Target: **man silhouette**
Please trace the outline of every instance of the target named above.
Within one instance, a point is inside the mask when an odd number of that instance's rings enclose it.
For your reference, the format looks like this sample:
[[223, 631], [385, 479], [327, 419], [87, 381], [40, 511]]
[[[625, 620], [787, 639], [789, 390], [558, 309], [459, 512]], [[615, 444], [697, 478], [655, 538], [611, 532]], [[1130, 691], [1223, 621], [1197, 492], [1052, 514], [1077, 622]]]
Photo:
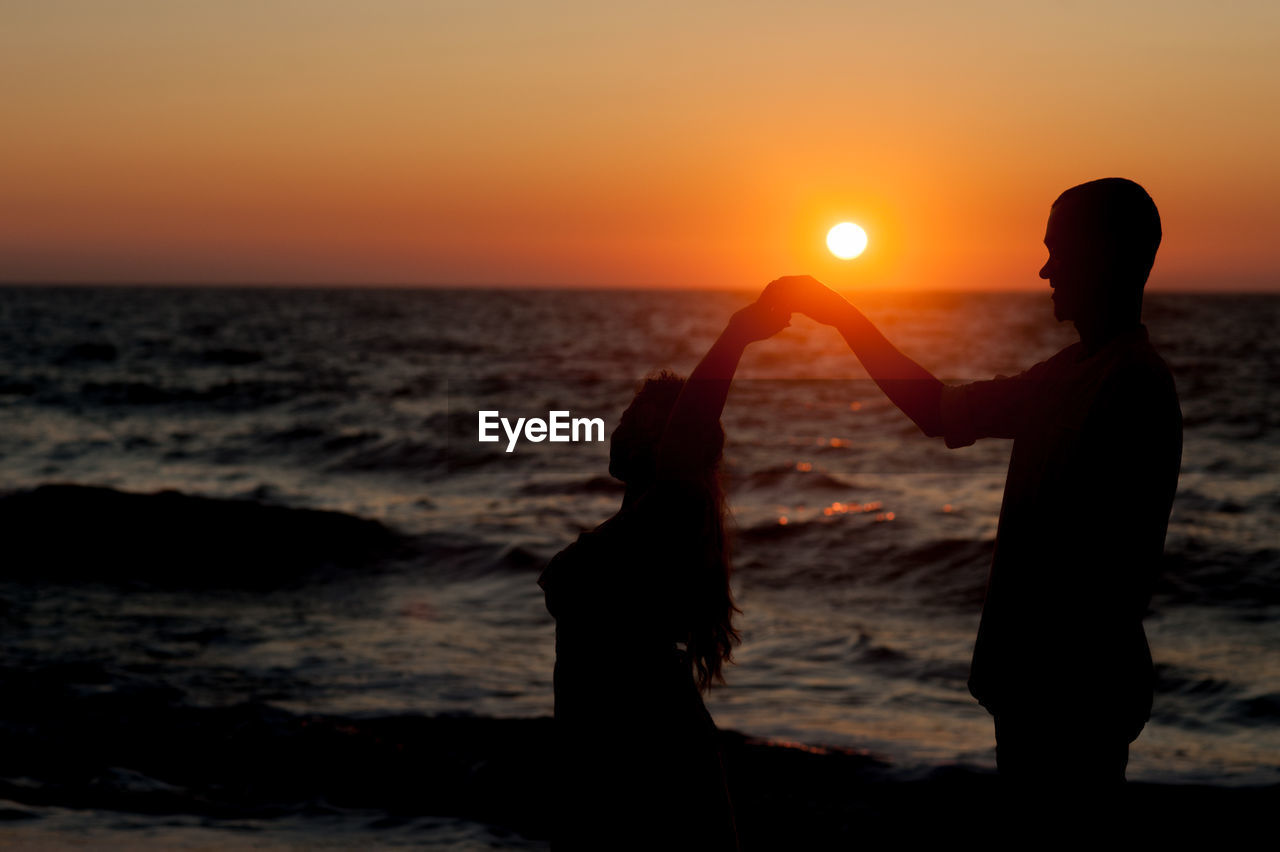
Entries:
[[1074, 323], [1081, 340], [1019, 375], [948, 387], [896, 349], [854, 306], [810, 277], [789, 277], [772, 282], [765, 296], [837, 328], [886, 395], [928, 435], [944, 437], [947, 447], [963, 447], [983, 437], [1012, 438], [1013, 445], [984, 608], [973, 657], [969, 689], [994, 717], [999, 773], [1032, 810], [1074, 807], [1118, 791], [1132, 743], [1150, 715], [1153, 681], [1152, 661], [1141, 623], [1156, 577], [1180, 465], [1181, 413], [1170, 371], [1151, 346], [1141, 319], [1142, 293], [1161, 238], [1159, 214], [1147, 191], [1130, 180], [1107, 178], [1068, 189], [1052, 206], [1044, 239], [1050, 256], [1039, 275], [1050, 282], [1056, 319]]

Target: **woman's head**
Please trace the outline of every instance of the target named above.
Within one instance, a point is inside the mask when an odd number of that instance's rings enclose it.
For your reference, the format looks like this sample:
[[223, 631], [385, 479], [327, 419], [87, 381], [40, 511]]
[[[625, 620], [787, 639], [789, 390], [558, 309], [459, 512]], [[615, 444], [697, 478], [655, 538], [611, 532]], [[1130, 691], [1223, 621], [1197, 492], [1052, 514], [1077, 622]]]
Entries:
[[[725, 527], [725, 501], [718, 470], [725, 437], [721, 429], [695, 470], [681, 471], [680, 482], [700, 495], [682, 510], [690, 515], [664, 530], [665, 545], [673, 549], [681, 566], [683, 588], [675, 591], [683, 636], [699, 689], [723, 680], [722, 669], [739, 637], [731, 621], [736, 610], [729, 585], [730, 563]], [[609, 474], [627, 484], [628, 493], [638, 497], [658, 481], [657, 450], [677, 400], [685, 384], [685, 378], [665, 370], [644, 380], [611, 437]]]
[[[656, 452], [676, 401], [685, 383], [685, 378], [669, 371], [664, 370], [644, 380], [611, 436], [609, 472], [614, 477], [630, 486], [644, 486], [653, 482], [656, 476]], [[715, 458], [707, 460], [713, 465], [718, 460], [720, 447], [716, 447]]]

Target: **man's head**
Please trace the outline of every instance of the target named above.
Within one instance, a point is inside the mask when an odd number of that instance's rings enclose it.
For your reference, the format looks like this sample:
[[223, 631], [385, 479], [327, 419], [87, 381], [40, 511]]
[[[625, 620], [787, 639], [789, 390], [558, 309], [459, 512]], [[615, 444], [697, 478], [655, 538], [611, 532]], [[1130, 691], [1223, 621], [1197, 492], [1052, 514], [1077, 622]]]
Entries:
[[1052, 206], [1044, 240], [1051, 256], [1039, 273], [1054, 289], [1055, 316], [1060, 320], [1087, 321], [1129, 314], [1140, 315], [1142, 292], [1162, 237], [1158, 210], [1147, 192], [1138, 183], [1122, 178], [1106, 178], [1079, 185], [1065, 191]]

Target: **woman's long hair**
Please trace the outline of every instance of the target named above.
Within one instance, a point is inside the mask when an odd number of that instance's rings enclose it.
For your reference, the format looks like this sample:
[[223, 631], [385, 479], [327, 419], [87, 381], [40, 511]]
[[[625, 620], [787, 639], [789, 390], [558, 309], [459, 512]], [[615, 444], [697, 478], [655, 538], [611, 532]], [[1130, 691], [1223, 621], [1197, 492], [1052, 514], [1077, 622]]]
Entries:
[[[716, 683], [724, 683], [723, 666], [731, 660], [733, 646], [740, 642], [740, 636], [732, 622], [734, 614], [741, 612], [734, 603], [730, 586], [731, 560], [726, 526], [727, 508], [720, 470], [724, 439], [723, 429], [717, 423], [718, 439], [686, 481], [694, 484], [700, 492], [699, 517], [691, 527], [691, 540], [678, 543], [688, 555], [685, 592], [680, 602], [681, 626], [696, 684], [703, 692]], [[642, 382], [633, 403], [649, 409], [655, 416], [654, 421], [664, 426], [685, 383], [685, 378], [664, 369]], [[657, 428], [650, 449], [655, 451], [663, 429]]]

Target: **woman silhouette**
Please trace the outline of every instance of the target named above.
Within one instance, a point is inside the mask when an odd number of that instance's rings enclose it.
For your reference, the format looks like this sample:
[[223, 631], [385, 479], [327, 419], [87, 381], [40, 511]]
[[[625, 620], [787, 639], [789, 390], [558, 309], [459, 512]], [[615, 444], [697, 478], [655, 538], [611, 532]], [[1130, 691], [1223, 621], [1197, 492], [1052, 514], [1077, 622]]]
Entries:
[[539, 580], [556, 623], [555, 699], [557, 776], [553, 837], [556, 849], [737, 849], [736, 831], [712, 721], [699, 694], [722, 679], [722, 668], [736, 642], [725, 533], [725, 504], [718, 470], [724, 438], [719, 419], [738, 360], [749, 343], [769, 337], [787, 325], [788, 315], [756, 302], [737, 312], [687, 380], [665, 372], [644, 382], [612, 435], [609, 471], [626, 485], [621, 510], [554, 557]]

